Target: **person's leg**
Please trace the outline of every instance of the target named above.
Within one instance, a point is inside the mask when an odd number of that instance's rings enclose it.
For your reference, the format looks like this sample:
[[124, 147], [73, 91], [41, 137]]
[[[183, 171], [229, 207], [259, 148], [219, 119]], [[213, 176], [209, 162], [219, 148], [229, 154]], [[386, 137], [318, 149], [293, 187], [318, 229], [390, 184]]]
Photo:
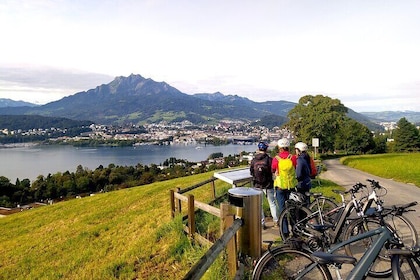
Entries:
[[[289, 196], [290, 191], [288, 190], [281, 190], [279, 189], [276, 194], [277, 198], [278, 206], [279, 204], [279, 209], [280, 213], [282, 212], [285, 207], [285, 203]], [[284, 232], [286, 236], [288, 233], [288, 228], [287, 221], [284, 220], [281, 226], [282, 226], [283, 234]]]
[[267, 189], [266, 192], [267, 199], [269, 204], [271, 214], [273, 218], [274, 226], [276, 226], [278, 222], [279, 211], [278, 208], [275, 198], [275, 194], [274, 189]]
[[[266, 229], [265, 220], [265, 216], [263, 207], [264, 203], [264, 197], [263, 197], [261, 201], [262, 202], [261, 207], [261, 220], [262, 228], [265, 229]], [[266, 191], [264, 188], [263, 192], [264, 196], [268, 196], [267, 195]]]

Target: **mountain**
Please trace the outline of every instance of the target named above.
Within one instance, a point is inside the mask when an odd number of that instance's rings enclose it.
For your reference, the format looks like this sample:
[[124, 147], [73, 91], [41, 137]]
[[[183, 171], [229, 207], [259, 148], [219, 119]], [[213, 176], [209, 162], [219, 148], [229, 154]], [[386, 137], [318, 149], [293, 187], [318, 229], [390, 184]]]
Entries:
[[255, 120], [276, 110], [261, 109], [253, 102], [244, 98], [238, 97], [241, 102], [226, 102], [222, 100], [209, 100], [200, 95], [196, 96], [185, 94], [164, 82], [156, 82], [151, 79], [146, 79], [139, 75], [131, 75], [127, 77], [117, 77], [111, 83], [102, 85], [90, 90], [78, 93], [50, 103], [34, 108], [30, 107], [0, 108], [0, 114], [24, 114], [63, 117], [78, 120], [84, 120], [88, 119], [98, 123], [109, 124], [152, 122], [166, 121], [171, 122], [188, 120], [194, 123], [205, 123], [222, 119]]
[[[195, 124], [216, 122], [222, 119], [228, 119], [254, 121], [270, 116], [267, 120], [273, 123], [273, 115], [283, 117], [276, 120], [285, 120], [280, 125], [287, 121], [287, 114], [297, 104], [289, 101], [277, 101], [255, 102], [243, 97], [235, 95], [225, 95], [219, 92], [211, 94], [207, 93], [200, 93], [189, 95], [184, 93], [164, 82], [157, 82], [149, 78], [147, 79], [139, 75], [133, 74], [127, 77], [117, 77], [108, 84], [104, 84], [92, 89], [74, 94], [41, 106], [6, 107], [0, 108], [0, 115], [36, 115], [66, 118], [76, 120], [89, 120], [102, 124], [138, 124], [164, 121], [173, 122], [188, 120]], [[349, 116], [366, 125], [374, 131], [379, 128], [366, 117], [349, 109]]]
[[0, 98], [0, 108], [7, 107], [20, 107], [24, 106], [33, 107], [38, 106], [38, 105], [31, 103], [23, 101], [16, 101], [9, 99], [4, 98]]

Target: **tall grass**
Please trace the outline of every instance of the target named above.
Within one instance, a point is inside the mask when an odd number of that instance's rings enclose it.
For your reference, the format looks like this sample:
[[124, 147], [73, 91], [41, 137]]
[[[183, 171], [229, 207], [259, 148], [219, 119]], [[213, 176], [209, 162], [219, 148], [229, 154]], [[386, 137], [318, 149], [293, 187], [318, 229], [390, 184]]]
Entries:
[[345, 157], [341, 159], [341, 163], [360, 170], [385, 178], [387, 178], [406, 183], [410, 183], [420, 187], [420, 153], [397, 153], [393, 154], [366, 155]]
[[[170, 218], [169, 189], [189, 187], [204, 181], [213, 176], [213, 172], [149, 184], [148, 185], [85, 197], [17, 213], [0, 219], [0, 279], [147, 279], [181, 279], [208, 249], [195, 244], [183, 233], [181, 217]], [[217, 260], [204, 275], [203, 279], [228, 279], [225, 257], [222, 253]], [[192, 192], [197, 199], [204, 202], [211, 201], [210, 183], [207, 188], [203, 187]], [[217, 232], [218, 220], [211, 217], [201, 223], [206, 227], [200, 230]], [[332, 194], [331, 189], [338, 187], [330, 182], [322, 181], [323, 186], [314, 189], [327, 195]], [[217, 179], [216, 183], [217, 195], [224, 193], [232, 186]]]
[[181, 221], [179, 218], [173, 221], [170, 217], [169, 190], [177, 187], [184, 188], [209, 179], [214, 173], [206, 173], [158, 183], [67, 201], [14, 214], [0, 219], [0, 279], [181, 279], [189, 269], [204, 253], [207, 248], [202, 248], [190, 243], [189, 239], [183, 234]]

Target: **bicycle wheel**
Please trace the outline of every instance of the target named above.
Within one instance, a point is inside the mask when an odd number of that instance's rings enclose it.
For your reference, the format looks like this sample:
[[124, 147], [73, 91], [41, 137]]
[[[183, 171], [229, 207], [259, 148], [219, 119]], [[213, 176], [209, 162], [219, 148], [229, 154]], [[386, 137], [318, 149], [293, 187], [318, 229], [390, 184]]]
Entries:
[[[357, 219], [348, 225], [344, 233], [344, 241], [352, 237], [380, 227], [380, 222], [376, 219]], [[387, 249], [383, 248], [374, 262], [368, 273], [369, 276], [382, 278], [391, 276], [391, 267], [390, 258], [386, 254], [386, 250]], [[345, 251], [347, 255], [355, 257], [359, 261], [366, 251], [375, 241], [375, 237], [370, 237], [357, 241], [345, 246]]]
[[[402, 216], [389, 215], [385, 217], [385, 221], [389, 229], [398, 236], [405, 246], [414, 246], [417, 242], [417, 233], [412, 223], [408, 219]], [[344, 233], [344, 241], [351, 237], [380, 227], [380, 223], [378, 219], [372, 218], [366, 219], [358, 219], [349, 224]], [[387, 277], [391, 276], [391, 265], [389, 256], [386, 252], [386, 248], [383, 248], [368, 272], [369, 276], [376, 277]], [[354, 257], [359, 260], [374, 241], [373, 237], [371, 238], [367, 238], [350, 244], [345, 247], [346, 254]]]
[[312, 213], [310, 210], [303, 206], [297, 205], [294, 204], [286, 207], [279, 215], [279, 229], [280, 235], [283, 241], [292, 236], [301, 236], [300, 231], [305, 225], [308, 221], [307, 217], [310, 217]]
[[338, 206], [335, 202], [335, 201], [330, 198], [321, 196], [323, 197], [321, 197], [316, 198], [314, 201], [313, 200], [309, 206], [309, 209], [313, 212], [314, 212], [318, 210], [318, 203], [322, 213], [326, 213], [331, 210], [337, 208]]
[[309, 252], [302, 249], [298, 250], [288, 247], [277, 247], [270, 251], [267, 251], [258, 261], [253, 271], [252, 278], [254, 280], [277, 279], [304, 279], [312, 280], [314, 279], [319, 280], [326, 279], [331, 280], [332, 278], [330, 272], [326, 266], [316, 263], [311, 257]]
[[[320, 210], [324, 220], [329, 223], [334, 224], [336, 219], [337, 213], [340, 211], [336, 210], [337, 211], [334, 210], [339, 208], [337, 204], [331, 199], [327, 197], [317, 197], [309, 206], [309, 210], [313, 212]], [[319, 209], [318, 207], [319, 204]]]
[[384, 222], [392, 228], [392, 232], [395, 233], [406, 247], [412, 247], [418, 244], [418, 236], [417, 231], [415, 227], [411, 221], [406, 217], [403, 215], [388, 215], [384, 217]]

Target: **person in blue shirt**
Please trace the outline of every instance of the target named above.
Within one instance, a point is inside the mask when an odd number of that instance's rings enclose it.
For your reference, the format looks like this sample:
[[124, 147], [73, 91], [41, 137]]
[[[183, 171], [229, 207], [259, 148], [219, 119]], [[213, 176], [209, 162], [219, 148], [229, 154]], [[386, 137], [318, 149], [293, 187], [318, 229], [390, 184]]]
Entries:
[[312, 186], [310, 174], [311, 174], [310, 157], [307, 152], [308, 148], [307, 144], [301, 142], [295, 143], [295, 149], [297, 157], [296, 172], [296, 177], [298, 181], [297, 190], [304, 195], [305, 199], [305, 204], [309, 205], [310, 201], [310, 197], [305, 195], [305, 192], [308, 192]]

